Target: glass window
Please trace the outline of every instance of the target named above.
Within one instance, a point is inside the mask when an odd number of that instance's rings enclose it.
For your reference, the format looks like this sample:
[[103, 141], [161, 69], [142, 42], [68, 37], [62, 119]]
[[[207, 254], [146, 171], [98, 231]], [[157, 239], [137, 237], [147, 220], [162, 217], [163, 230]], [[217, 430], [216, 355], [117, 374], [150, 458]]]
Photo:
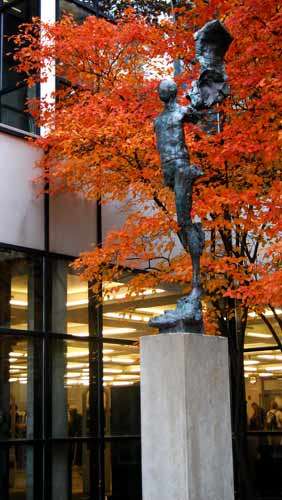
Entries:
[[74, 441], [70, 443], [52, 443], [52, 479], [50, 499], [55, 500], [59, 498], [62, 500], [76, 499], [74, 500], [89, 500], [98, 498], [97, 492], [99, 486], [98, 473], [99, 447], [97, 443], [89, 442]]
[[[252, 349], [275, 346], [277, 347], [277, 342], [274, 337], [273, 334], [265, 322], [255, 313], [251, 312], [248, 316], [248, 320], [245, 337], [245, 342], [244, 349]], [[264, 313], [265, 318], [267, 323], [273, 328], [276, 333], [278, 338], [281, 334], [281, 330], [275, 319], [273, 312], [268, 308]], [[282, 309], [277, 309], [276, 312], [280, 317], [282, 313]]]
[[173, 286], [162, 285], [154, 289], [148, 288], [138, 295], [128, 295], [127, 279], [126, 277], [118, 282], [104, 283], [103, 298], [103, 337], [108, 338], [130, 340], [137, 340], [142, 336], [154, 333], [153, 329], [148, 327], [148, 322], [151, 317], [161, 314], [166, 310], [175, 308], [176, 301], [180, 298], [183, 293], [179, 287]]
[[60, 6], [60, 13], [63, 14], [65, 13], [73, 15], [77, 22], [82, 22], [87, 16], [92, 15], [96, 12], [95, 6], [95, 2], [91, 0], [60, 0], [59, 4]]
[[30, 446], [22, 446], [18, 445], [9, 447], [0, 446], [0, 498], [4, 500], [8, 499], [11, 500], [38, 500], [39, 498], [43, 498], [42, 491], [42, 449], [39, 447], [34, 449]]
[[35, 133], [36, 129], [32, 118], [26, 111], [26, 100], [35, 96], [35, 89], [28, 89], [22, 82], [24, 76], [12, 70], [15, 64], [13, 57], [13, 42], [8, 38], [18, 32], [18, 28], [22, 23], [30, 21], [33, 16], [37, 15], [37, 0], [15, 1], [4, 1], [3, 7], [0, 1], [1, 31], [0, 35], [3, 47], [3, 54], [1, 55], [0, 96], [0, 122], [16, 128]]
[[[70, 267], [72, 261], [60, 259], [52, 259], [52, 329], [54, 332], [71, 334], [80, 337], [85, 337], [89, 336], [89, 331], [92, 336], [97, 335], [97, 329], [95, 324], [96, 312], [96, 305], [87, 282], [83, 282], [77, 274]], [[89, 324], [91, 324], [91, 328], [89, 330]]]
[[124, 345], [104, 343], [103, 352], [104, 370], [103, 375], [104, 397], [105, 431], [105, 435], [140, 435], [140, 362], [139, 347], [132, 345]]
[[120, 439], [113, 441], [106, 441], [105, 450], [105, 490], [107, 498], [127, 500], [142, 500], [141, 471], [141, 445], [140, 440], [134, 439]]
[[257, 498], [280, 498], [281, 494], [281, 485], [280, 476], [282, 460], [282, 354], [280, 349], [271, 349], [267, 343], [265, 343], [266, 351], [262, 350], [246, 352], [244, 356], [246, 397], [247, 405], [248, 431], [248, 447], [251, 481], [255, 487]]
[[86, 342], [57, 339], [53, 338], [51, 343], [50, 364], [51, 362], [52, 398], [52, 436], [57, 438], [89, 436], [96, 435], [97, 431], [98, 412], [97, 393], [97, 371], [98, 345], [93, 342], [90, 343]]
[[41, 339], [36, 339], [16, 338], [11, 335], [1, 335], [0, 342], [0, 440], [15, 439], [31, 439], [35, 437], [41, 437], [42, 403], [41, 399], [42, 395], [41, 377], [42, 363], [42, 348]]
[[12, 250], [0, 251], [0, 327], [11, 328], [21, 330], [40, 330], [42, 327], [42, 264], [41, 258]]

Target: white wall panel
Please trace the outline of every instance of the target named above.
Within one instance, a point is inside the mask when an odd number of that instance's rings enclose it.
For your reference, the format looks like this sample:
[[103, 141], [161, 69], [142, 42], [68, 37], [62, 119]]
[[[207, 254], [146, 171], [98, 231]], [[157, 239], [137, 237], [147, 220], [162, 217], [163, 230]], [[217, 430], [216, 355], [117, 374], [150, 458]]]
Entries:
[[0, 132], [0, 222], [0, 241], [6, 243], [36, 248], [43, 249], [44, 245], [43, 202], [43, 197], [38, 197], [35, 191], [32, 181], [36, 175], [36, 171], [34, 168], [35, 161], [39, 158], [40, 152], [33, 147], [24, 139], [14, 137]]
[[96, 203], [86, 201], [70, 194], [64, 194], [50, 199], [50, 250], [56, 252], [77, 256], [82, 251], [90, 250], [91, 244], [96, 244]]
[[121, 228], [126, 219], [127, 215], [119, 202], [112, 202], [102, 206], [102, 236], [103, 240], [104, 240], [108, 232], [112, 230]]

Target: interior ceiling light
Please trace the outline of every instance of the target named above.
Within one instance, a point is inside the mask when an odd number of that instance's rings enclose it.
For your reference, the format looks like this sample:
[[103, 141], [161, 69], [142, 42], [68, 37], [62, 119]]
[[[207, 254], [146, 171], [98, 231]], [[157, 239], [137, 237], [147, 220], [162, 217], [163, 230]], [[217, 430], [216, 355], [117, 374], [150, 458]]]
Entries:
[[118, 380], [139, 380], [140, 378], [140, 376], [139, 375], [127, 374], [123, 374], [121, 375], [117, 375], [116, 378]]
[[9, 301], [10, 305], [17, 306], [26, 307], [28, 306], [28, 302], [27, 301], [21, 300], [12, 299]]
[[135, 328], [120, 327], [103, 327], [103, 335], [115, 335], [131, 333], [137, 332]]
[[[126, 288], [126, 291], [119, 291], [111, 293], [109, 293], [104, 297], [104, 301], [108, 301], [112, 300], [123, 299], [129, 296], [128, 290]], [[158, 289], [153, 289], [149, 288], [151, 289], [147, 289], [142, 292], [138, 293], [134, 292], [130, 294], [130, 297], [139, 297], [153, 295], [164, 293], [165, 293], [165, 290], [157, 288]]]
[[9, 355], [9, 357], [14, 358], [27, 357], [27, 354], [22, 352], [10, 352]]
[[110, 282], [106, 281], [107, 282], [103, 282], [103, 290], [111, 290], [113, 288], [117, 287], [124, 286], [124, 283], [120, 282], [116, 282], [114, 281]]
[[111, 384], [114, 386], [121, 386], [132, 385], [135, 383], [131, 381], [115, 381]]
[[75, 380], [69, 379], [66, 381], [66, 385], [80, 385], [82, 384], [81, 380], [77, 380], [77, 379]]
[[141, 369], [139, 365], [134, 365], [130, 366], [126, 369], [129, 371], [133, 373], [140, 373]]
[[245, 366], [250, 365], [254, 365], [259, 364], [259, 361], [255, 360], [244, 360], [244, 364]]
[[246, 371], [250, 371], [251, 372], [252, 371], [253, 372], [257, 371], [257, 367], [252, 366], [248, 366], [247, 368], [246, 366]]
[[88, 305], [88, 299], [82, 299], [80, 300], [68, 301], [66, 304], [67, 307], [72, 307], [77, 306]]
[[176, 304], [167, 304], [164, 306], [160, 306], [146, 307], [136, 308], [136, 312], [137, 311], [147, 314], [160, 314], [164, 312], [166, 310], [174, 309], [175, 305]]
[[118, 374], [123, 373], [123, 370], [122, 369], [114, 368], [104, 368], [104, 373], [108, 373], [111, 374], [109, 373]]
[[68, 351], [66, 355], [67, 358], [87, 357], [89, 356], [89, 350], [87, 349], [83, 349], [85, 350], [81, 350], [75, 351], [77, 350], [72, 351]]
[[272, 365], [264, 368], [267, 370], [268, 371], [282, 371], [282, 365]]
[[255, 384], [257, 381], [256, 377], [255, 376], [251, 376], [249, 377], [249, 381], [251, 384]]
[[257, 374], [261, 377], [270, 377], [274, 375], [273, 373], [269, 372], [262, 372]]
[[112, 357], [114, 358], [111, 358], [111, 362], [113, 363], [122, 364], [130, 364], [134, 363], [134, 360], [131, 358], [116, 357]]
[[[266, 310], [264, 313], [265, 316], [273, 316], [273, 312], [270, 310]], [[257, 316], [257, 314], [255, 312], [251, 312], [247, 315], [252, 318], [258, 317]], [[279, 315], [281, 315], [282, 313], [282, 309], [276, 309], [276, 313]]]
[[250, 337], [263, 338], [270, 338], [273, 336], [270, 334], [258, 332], [246, 332], [246, 336]]
[[83, 368], [88, 366], [88, 364], [86, 363], [82, 363], [68, 362], [67, 365], [67, 369]]
[[110, 313], [104, 313], [103, 317], [110, 318], [119, 319], [133, 321], [138, 321], [147, 322], [148, 319], [143, 315], [134, 313], [108, 312]]
[[[104, 301], [123, 299], [127, 297], [128, 293], [127, 288], [126, 291], [119, 291], [111, 293], [107, 293], [104, 298]], [[133, 293], [129, 296], [133, 297], [154, 295], [158, 294], [165, 293], [165, 290], [157, 288], [158, 289], [147, 289], [142, 292], [138, 293]], [[84, 306], [88, 305], [89, 301], [88, 299], [81, 299], [77, 300], [73, 300], [67, 301], [66, 305], [69, 309], [69, 307]], [[21, 302], [21, 304], [13, 304], [16, 305], [27, 305], [27, 303], [22, 301], [14, 301], [17, 302]]]
[[266, 354], [260, 354], [262, 355], [257, 355], [257, 358], [261, 359], [270, 360], [282, 360], [282, 355]]

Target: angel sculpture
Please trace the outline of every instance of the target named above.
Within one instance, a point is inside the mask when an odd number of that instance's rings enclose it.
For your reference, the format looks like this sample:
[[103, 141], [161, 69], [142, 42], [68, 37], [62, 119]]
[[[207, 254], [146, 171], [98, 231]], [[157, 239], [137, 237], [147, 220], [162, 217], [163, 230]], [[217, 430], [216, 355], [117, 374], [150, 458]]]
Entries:
[[222, 101], [228, 94], [229, 90], [224, 65], [224, 56], [232, 40], [231, 36], [219, 20], [209, 22], [194, 35], [196, 42], [196, 57], [200, 64], [201, 70], [199, 79], [193, 82], [191, 90], [188, 94], [191, 104], [184, 107], [177, 103], [177, 84], [172, 80], [164, 80], [158, 85], [159, 96], [164, 105], [164, 109], [156, 119], [154, 125], [157, 141], [157, 147], [160, 157], [164, 178], [164, 184], [172, 189], [175, 194], [177, 220], [179, 227], [179, 236], [184, 249], [191, 255], [193, 272], [191, 293], [177, 301], [176, 310], [170, 310], [159, 316], [152, 318], [149, 323], [150, 326], [159, 328], [160, 333], [169, 333], [173, 332], [186, 333], [204, 333], [201, 299], [202, 291], [201, 287], [200, 260], [203, 251], [205, 238], [201, 223], [192, 222], [193, 183], [204, 174], [200, 167], [191, 164], [188, 149], [185, 142], [184, 129], [184, 122], [197, 123], [212, 106]]

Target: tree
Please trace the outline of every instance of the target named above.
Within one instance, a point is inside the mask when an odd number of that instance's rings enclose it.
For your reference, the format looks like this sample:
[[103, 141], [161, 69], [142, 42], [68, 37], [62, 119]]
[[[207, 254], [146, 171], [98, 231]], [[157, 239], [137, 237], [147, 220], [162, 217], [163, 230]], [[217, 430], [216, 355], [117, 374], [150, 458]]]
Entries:
[[[195, 126], [189, 126], [186, 131], [193, 162], [200, 164], [205, 174], [196, 187], [194, 210], [201, 218], [207, 233], [205, 253], [202, 262], [206, 308], [206, 328], [209, 333], [221, 333], [229, 338], [233, 383], [233, 429], [238, 438], [235, 448], [235, 459], [238, 465], [240, 498], [249, 498], [242, 463], [244, 443], [240, 437], [244, 429], [243, 347], [248, 311], [254, 310], [271, 330], [281, 348], [278, 331], [282, 323], [275, 309], [281, 302], [281, 246], [278, 241], [281, 228], [281, 173], [279, 169], [280, 152], [278, 142], [281, 95], [280, 55], [278, 38], [281, 31], [281, 8], [276, 0], [215, 0], [208, 2], [197, 0], [192, 9], [179, 9], [174, 23], [168, 20], [152, 26], [129, 10], [116, 24], [90, 16], [80, 27], [70, 18], [65, 17], [54, 26], [27, 25], [16, 38], [18, 70], [26, 72], [30, 86], [44, 77], [44, 71], [55, 57], [58, 75], [63, 83], [56, 92], [56, 117], [54, 123], [54, 104], [47, 100], [44, 104], [30, 103], [40, 123], [49, 127], [49, 134], [35, 141], [46, 153], [38, 164], [42, 172], [41, 179], [49, 184], [51, 193], [65, 190], [107, 203], [115, 199], [125, 206], [127, 216], [123, 227], [108, 234], [102, 246], [80, 256], [76, 263], [84, 278], [94, 283], [94, 290], [98, 291], [100, 281], [118, 279], [125, 267], [142, 268], [144, 272], [133, 275], [129, 285], [131, 291], [141, 291], [147, 286], [155, 287], [161, 281], [182, 283], [185, 287], [191, 281], [191, 266], [189, 256], [177, 249], [178, 232], [173, 195], [162, 183], [162, 174], [155, 148], [152, 120], [161, 109], [155, 90], [159, 79], [167, 72], [172, 71], [172, 60], [183, 60], [183, 73], [177, 77], [179, 88], [190, 83], [199, 69], [194, 63], [193, 32], [207, 21], [217, 16], [224, 21], [234, 38], [227, 56], [227, 67], [232, 93], [217, 110], [217, 133], [209, 134]], [[277, 330], [267, 319], [264, 313], [266, 306], [271, 308], [277, 320]], [[45, 43], [41, 46], [39, 32], [44, 29]], [[163, 61], [170, 63], [168, 70]]]

